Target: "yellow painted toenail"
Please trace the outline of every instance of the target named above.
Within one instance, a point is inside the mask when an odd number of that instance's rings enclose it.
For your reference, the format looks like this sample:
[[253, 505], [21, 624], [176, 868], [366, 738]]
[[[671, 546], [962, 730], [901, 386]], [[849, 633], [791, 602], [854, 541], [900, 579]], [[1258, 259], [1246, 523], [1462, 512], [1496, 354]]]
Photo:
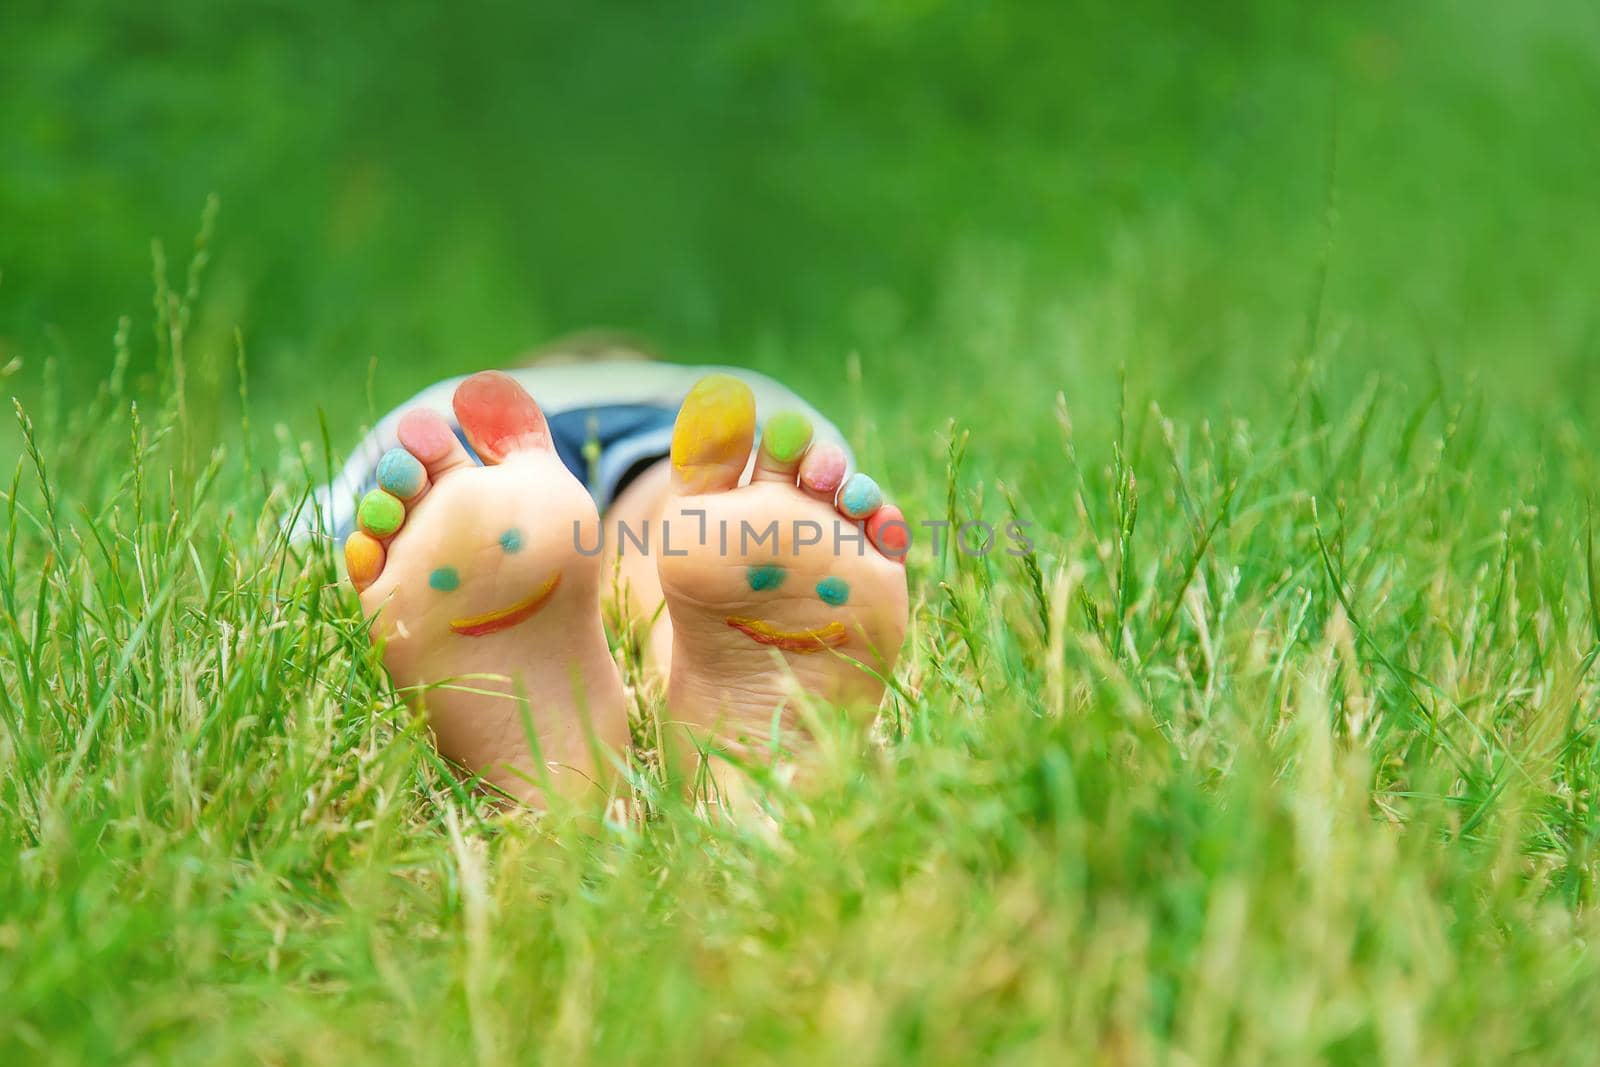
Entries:
[[753, 394], [745, 383], [729, 375], [713, 374], [700, 380], [685, 399], [675, 424], [671, 448], [673, 470], [691, 491], [702, 489], [726, 477], [730, 466], [742, 467], [754, 435], [755, 405]]

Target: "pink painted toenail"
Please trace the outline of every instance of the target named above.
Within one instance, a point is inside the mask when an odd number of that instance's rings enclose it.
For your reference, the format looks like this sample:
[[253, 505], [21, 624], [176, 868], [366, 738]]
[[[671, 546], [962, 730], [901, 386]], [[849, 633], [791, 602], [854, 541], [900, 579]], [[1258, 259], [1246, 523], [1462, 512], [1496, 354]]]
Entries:
[[822, 444], [814, 447], [808, 452], [801, 464], [800, 473], [801, 484], [810, 491], [821, 494], [833, 494], [844, 481], [847, 462], [844, 452], [835, 444]]
[[424, 463], [435, 463], [445, 458], [456, 443], [456, 437], [449, 424], [433, 410], [417, 409], [404, 414], [396, 431], [402, 446]]

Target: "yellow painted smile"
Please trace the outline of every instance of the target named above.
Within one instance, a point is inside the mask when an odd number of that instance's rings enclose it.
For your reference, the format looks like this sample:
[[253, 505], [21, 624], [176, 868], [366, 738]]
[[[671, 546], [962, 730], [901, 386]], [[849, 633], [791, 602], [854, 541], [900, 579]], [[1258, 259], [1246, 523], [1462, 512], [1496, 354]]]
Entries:
[[482, 615], [454, 620], [450, 623], [450, 629], [456, 634], [472, 637], [484, 636], [505, 630], [524, 622], [538, 611], [554, 592], [559, 583], [561, 573], [557, 572], [529, 597], [508, 607]]
[[743, 633], [758, 643], [793, 652], [812, 653], [839, 646], [848, 640], [848, 634], [844, 624], [835, 621], [819, 628], [800, 631], [782, 631], [761, 620], [747, 617], [731, 616], [726, 619], [727, 625]]

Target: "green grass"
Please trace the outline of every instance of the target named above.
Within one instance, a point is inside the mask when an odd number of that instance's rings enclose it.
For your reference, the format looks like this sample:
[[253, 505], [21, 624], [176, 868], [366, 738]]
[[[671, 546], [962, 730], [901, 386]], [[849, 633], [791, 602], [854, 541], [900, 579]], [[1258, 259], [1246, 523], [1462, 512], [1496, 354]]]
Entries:
[[[52, 432], [34, 426], [6, 502], [1, 813], [17, 858], [0, 869], [5, 1042], [30, 1060], [362, 1061], [659, 1060], [1140, 1060], [1180, 1052], [1197, 1060], [1496, 1061], [1513, 1054], [1585, 1057], [1599, 974], [1592, 953], [1595, 607], [1583, 509], [1563, 497], [1588, 462], [1573, 442], [1491, 498], [1475, 483], [1491, 467], [1482, 394], [1452, 390], [1407, 401], [1376, 384], [1361, 403], [1329, 414], [1311, 367], [1277, 419], [1177, 426], [1131, 396], [1118, 438], [1084, 440], [1063, 427], [1048, 443], [1061, 485], [1014, 506], [1036, 524], [1037, 557], [917, 558], [915, 625], [879, 746], [830, 753], [825, 787], [810, 798], [777, 794], [778, 837], [713, 826], [642, 778], [659, 815], [646, 825], [498, 817], [443, 777], [374, 666], [328, 550], [285, 552], [275, 527], [308, 479], [265, 475], [242, 453], [193, 448], [182, 412], [232, 398], [176, 392], [196, 366], [170, 374], [164, 400], [141, 408], [114, 385]], [[903, 484], [921, 514], [1007, 516], [998, 486], [963, 469], [964, 429], [945, 463], [931, 458]]]
[[[1352, 6], [1314, 16], [1260, 2], [1207, 13], [1153, 2], [1076, 8], [945, 4], [695, 7], [678, 18], [622, 7], [588, 20], [537, 9], [453, 19], [401, 4], [382, 25], [338, 6], [252, 8], [249, 26], [212, 27], [199, 8], [20, 10], [0, 91], [0, 374], [22, 401], [0, 449], [0, 1056], [15, 1063], [1257, 1063], [1592, 1063], [1600, 987], [1596, 908], [1600, 592], [1590, 499], [1596, 476], [1596, 141], [1581, 135], [1600, 87], [1600, 24], [1576, 3], [1559, 18], [1490, 5]], [[287, 549], [278, 525], [373, 417], [437, 376], [499, 362], [556, 331], [596, 323], [646, 330], [679, 359], [739, 362], [781, 375], [820, 403], [913, 517], [1031, 521], [1033, 556], [914, 555], [912, 631], [874, 743], [832, 742], [814, 792], [771, 792], [776, 833], [711, 823], [639, 769], [649, 822], [505, 815], [456, 785], [385, 682], [327, 545]], [[210, 191], [221, 198], [194, 256], [186, 234]], [[161, 234], [153, 316], [147, 255]]]

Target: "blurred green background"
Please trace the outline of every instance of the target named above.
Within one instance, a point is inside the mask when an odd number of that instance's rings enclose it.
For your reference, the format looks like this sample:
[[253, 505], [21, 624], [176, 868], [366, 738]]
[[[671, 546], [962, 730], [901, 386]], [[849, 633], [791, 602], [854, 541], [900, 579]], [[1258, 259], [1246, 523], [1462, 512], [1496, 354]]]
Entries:
[[1116, 393], [1119, 364], [1168, 410], [1270, 409], [1313, 349], [1337, 390], [1382, 370], [1400, 384], [1482, 373], [1498, 398], [1581, 420], [1593, 414], [1600, 366], [1600, 136], [1600, 8], [1592, 3], [1010, 3], [840, 0], [814, 4], [53, 3], [9, 0], [0, 5], [0, 362], [24, 361], [8, 385], [38, 405], [54, 359], [67, 406], [106, 374], [118, 315], [133, 314], [135, 370], [151, 371], [151, 239], [162, 241], [179, 287], [204, 202], [214, 192], [222, 206], [193, 350], [210, 350], [216, 396], [231, 397], [233, 329], [243, 330], [256, 402], [303, 435], [320, 404], [343, 445], [367, 419], [439, 376], [497, 364], [563, 331], [602, 325], [638, 332], [677, 360], [744, 363], [787, 377], [837, 415], [828, 395], [857, 352], [864, 394], [891, 435], [950, 417], [989, 429], [984, 446], [1020, 456], [1047, 423], [1058, 387], [1096, 419]]

